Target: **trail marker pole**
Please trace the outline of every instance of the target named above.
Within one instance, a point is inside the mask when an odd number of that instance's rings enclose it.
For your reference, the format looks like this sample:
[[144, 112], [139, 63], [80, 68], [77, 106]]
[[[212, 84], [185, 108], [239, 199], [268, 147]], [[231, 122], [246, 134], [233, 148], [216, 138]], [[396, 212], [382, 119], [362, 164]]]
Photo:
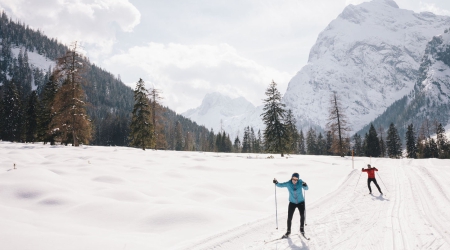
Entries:
[[275, 200], [276, 214], [276, 228], [278, 231], [278, 225], [277, 210], [277, 203], [276, 188], [276, 184], [274, 184], [275, 190]]

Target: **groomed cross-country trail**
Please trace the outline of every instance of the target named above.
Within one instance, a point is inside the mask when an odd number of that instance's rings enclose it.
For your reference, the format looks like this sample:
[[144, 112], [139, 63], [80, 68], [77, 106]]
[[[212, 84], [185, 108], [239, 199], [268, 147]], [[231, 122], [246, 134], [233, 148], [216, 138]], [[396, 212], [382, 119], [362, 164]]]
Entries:
[[[309, 241], [294, 233], [289, 239], [273, 240], [279, 238], [284, 232], [287, 213], [281, 213], [279, 217], [280, 228], [276, 231], [273, 216], [219, 234], [192, 245], [190, 249], [450, 249], [450, 185], [448, 181], [450, 177], [450, 170], [446, 170], [444, 165], [449, 162], [436, 159], [416, 160], [401, 159], [396, 161], [388, 160], [377, 160], [377, 166], [382, 169], [376, 176], [384, 195], [380, 195], [373, 184], [372, 189], [373, 193], [369, 194], [367, 187], [367, 175], [359, 169], [350, 170], [347, 177], [335, 190], [319, 200], [311, 204], [307, 204], [306, 225], [306, 235], [312, 239]], [[293, 229], [299, 227], [298, 213], [293, 221]], [[392, 166], [393, 161], [398, 164]]]

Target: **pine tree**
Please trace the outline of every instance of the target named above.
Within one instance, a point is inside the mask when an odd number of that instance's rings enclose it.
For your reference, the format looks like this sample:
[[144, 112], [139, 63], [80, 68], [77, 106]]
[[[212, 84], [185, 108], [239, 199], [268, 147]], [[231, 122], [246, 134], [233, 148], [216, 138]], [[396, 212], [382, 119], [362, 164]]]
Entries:
[[392, 123], [391, 123], [388, 130], [387, 141], [387, 152], [389, 157], [392, 158], [400, 158], [402, 155], [402, 149], [401, 140], [397, 130], [394, 124]]
[[37, 116], [39, 104], [38, 97], [36, 91], [32, 91], [29, 97], [26, 114], [26, 142], [35, 142], [37, 137]]
[[298, 137], [299, 137], [297, 129], [295, 123], [296, 125], [296, 120], [293, 114], [291, 109], [289, 109], [286, 116], [285, 123], [287, 130], [287, 135], [288, 153], [297, 153], [298, 151]]
[[378, 134], [380, 135], [379, 139], [380, 143], [380, 155], [381, 157], [385, 157], [387, 152], [387, 146], [384, 140], [384, 135], [383, 135], [384, 130], [382, 126], [380, 125], [378, 130]]
[[353, 137], [354, 143], [353, 149], [355, 157], [356, 156], [362, 156], [363, 151], [362, 150], [362, 143], [361, 136], [357, 134], [356, 133]]
[[261, 131], [258, 129], [257, 139], [257, 143], [256, 146], [257, 144], [256, 152], [258, 153], [262, 153], [263, 151], [263, 145], [264, 147], [262, 139]]
[[317, 154], [321, 155], [325, 155], [327, 154], [327, 150], [326, 139], [323, 138], [322, 133], [319, 133], [318, 137], [317, 138]]
[[[180, 122], [178, 121], [176, 122], [175, 131], [175, 150], [178, 151], [182, 151], [184, 148], [184, 140], [183, 133], [184, 135], [183, 129]], [[214, 145], [213, 148], [214, 150]]]
[[298, 150], [299, 154], [303, 154], [304, 155], [306, 154], [305, 141], [305, 137], [302, 130], [301, 129], [299, 134], [298, 141]]
[[242, 145], [242, 153], [250, 153], [251, 151], [251, 141], [250, 130], [249, 126], [244, 128], [244, 133]]
[[435, 138], [432, 138], [428, 140], [429, 142], [429, 148], [430, 152], [429, 154], [429, 158], [438, 158], [439, 154], [438, 146], [435, 140], [433, 139]]
[[45, 145], [49, 141], [51, 145], [55, 145], [55, 138], [57, 135], [57, 130], [50, 126], [55, 113], [54, 108], [54, 102], [56, 94], [58, 90], [58, 84], [53, 75], [51, 75], [49, 79], [44, 86], [42, 91], [42, 95], [38, 115], [38, 128], [37, 135], [38, 139], [44, 142]]
[[366, 156], [377, 157], [381, 156], [380, 155], [380, 145], [376, 130], [375, 129], [372, 123], [370, 126], [368, 135], [366, 139]]
[[314, 129], [312, 128], [310, 128], [307, 133], [306, 141], [307, 149], [307, 154], [312, 155], [318, 154], [317, 153], [317, 148], [316, 137], [316, 133]]
[[332, 148], [332, 152], [343, 157], [346, 151], [345, 149], [349, 146], [345, 144], [345, 140], [346, 134], [349, 130], [347, 119], [346, 115], [344, 114], [344, 110], [335, 91], [331, 96], [330, 101], [329, 116], [327, 126], [333, 137]]
[[21, 125], [22, 115], [21, 102], [17, 88], [15, 82], [7, 82], [4, 86], [4, 93], [2, 107], [3, 107], [2, 120], [2, 132], [1, 139], [7, 141], [20, 141], [21, 135]]
[[406, 145], [407, 157], [410, 158], [417, 158], [417, 152], [416, 139], [415, 137], [413, 124], [409, 124], [411, 125], [408, 125], [406, 135]]
[[445, 130], [441, 123], [439, 123], [436, 129], [437, 141], [436, 141], [438, 149], [439, 157], [440, 158], [442, 159], [450, 157], [449, 156], [449, 147], [447, 139], [445, 134]]
[[239, 153], [240, 153], [241, 145], [241, 144], [240, 140], [238, 136], [237, 135], [234, 141], [234, 152]]
[[[132, 121], [130, 127], [130, 145], [136, 147], [141, 148], [144, 150], [147, 148], [152, 148], [154, 145], [154, 139], [152, 131], [153, 125], [151, 119], [151, 113], [148, 96], [148, 91], [145, 87], [145, 82], [140, 78], [136, 85], [134, 92], [134, 101], [135, 99], [134, 107], [132, 113]], [[179, 139], [177, 133], [177, 144]], [[177, 127], [179, 124], [177, 122]]]
[[267, 97], [264, 101], [264, 113], [262, 114], [264, 123], [266, 127], [264, 134], [265, 148], [267, 152], [276, 153], [280, 153], [283, 158], [285, 152], [287, 152], [287, 147], [286, 143], [287, 139], [287, 130], [285, 125], [283, 122], [286, 112], [284, 108], [285, 106], [281, 101], [281, 95], [277, 88], [276, 82], [272, 81], [265, 93]]

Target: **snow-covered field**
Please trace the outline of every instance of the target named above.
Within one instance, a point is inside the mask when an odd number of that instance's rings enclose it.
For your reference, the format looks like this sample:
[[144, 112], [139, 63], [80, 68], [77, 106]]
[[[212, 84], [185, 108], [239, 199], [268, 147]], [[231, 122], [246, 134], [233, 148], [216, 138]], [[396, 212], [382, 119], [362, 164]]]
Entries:
[[[78, 148], [70, 147], [0, 142], [0, 249], [232, 249], [450, 249], [450, 160], [429, 159], [425, 160], [356, 158], [353, 170], [351, 158], [316, 156], [292, 156], [286, 159], [274, 154], [275, 159], [266, 159], [267, 155], [229, 154], [141, 150], [132, 148], [83, 146]], [[306, 193], [306, 232], [312, 239], [307, 241], [294, 234], [291, 238], [265, 244], [264, 242], [281, 236], [286, 231], [287, 189], [277, 188], [279, 230], [276, 229], [274, 188], [272, 178], [287, 182], [293, 172], [300, 172], [300, 177], [311, 187]], [[368, 195], [365, 172], [360, 176], [360, 169], [370, 162], [380, 170], [377, 179], [385, 195], [381, 197], [373, 186], [374, 195]], [[299, 217], [297, 212], [293, 220], [293, 231], [299, 228]]]

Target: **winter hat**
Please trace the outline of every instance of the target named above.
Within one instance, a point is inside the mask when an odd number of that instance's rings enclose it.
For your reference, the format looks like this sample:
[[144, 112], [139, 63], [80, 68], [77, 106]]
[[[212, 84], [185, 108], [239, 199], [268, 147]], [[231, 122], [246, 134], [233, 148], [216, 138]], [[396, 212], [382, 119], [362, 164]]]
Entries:
[[297, 173], [293, 173], [291, 178], [295, 177], [298, 178], [299, 178], [299, 174]]

